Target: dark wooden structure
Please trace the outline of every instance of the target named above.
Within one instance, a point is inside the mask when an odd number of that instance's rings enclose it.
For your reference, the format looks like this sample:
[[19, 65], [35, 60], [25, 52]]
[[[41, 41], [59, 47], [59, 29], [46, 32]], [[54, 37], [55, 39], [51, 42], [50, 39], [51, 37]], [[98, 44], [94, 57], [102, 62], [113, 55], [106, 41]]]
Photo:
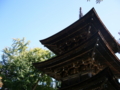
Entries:
[[37, 63], [32, 64], [38, 69], [52, 77], [62, 82], [61, 87], [59, 90], [120, 90], [120, 86], [117, 80], [120, 76], [120, 61], [115, 55], [115, 53], [119, 51], [119, 45], [107, 29], [100, 19], [96, 12], [94, 8], [92, 8], [88, 13], [74, 23], [63, 30], [52, 36], [46, 39], [42, 40], [41, 39], [41, 43], [55, 53], [57, 56], [53, 58], [43, 62]]

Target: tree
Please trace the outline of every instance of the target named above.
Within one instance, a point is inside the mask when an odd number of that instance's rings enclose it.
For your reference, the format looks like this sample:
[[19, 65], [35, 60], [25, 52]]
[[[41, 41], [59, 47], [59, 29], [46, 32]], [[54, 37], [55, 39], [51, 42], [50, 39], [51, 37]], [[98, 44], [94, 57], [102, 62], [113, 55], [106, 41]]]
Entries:
[[[2, 62], [0, 65], [1, 68], [0, 71], [1, 76], [2, 74], [3, 80], [4, 85], [2, 86], [11, 90], [43, 90], [56, 90], [53, 87], [52, 82], [53, 84], [53, 79], [50, 77], [46, 75], [43, 75], [41, 72], [34, 68], [34, 65], [33, 67], [32, 63], [44, 61], [53, 57], [55, 55], [49, 51], [41, 49], [41, 48], [28, 49], [29, 41], [27, 42], [25, 42], [24, 38], [22, 39], [13, 39], [13, 43], [11, 47], [8, 47], [3, 49]], [[39, 86], [38, 84], [39, 82]]]
[[[96, 3], [99, 3], [104, 0], [96, 0]], [[89, 1], [91, 0], [86, 0]]]

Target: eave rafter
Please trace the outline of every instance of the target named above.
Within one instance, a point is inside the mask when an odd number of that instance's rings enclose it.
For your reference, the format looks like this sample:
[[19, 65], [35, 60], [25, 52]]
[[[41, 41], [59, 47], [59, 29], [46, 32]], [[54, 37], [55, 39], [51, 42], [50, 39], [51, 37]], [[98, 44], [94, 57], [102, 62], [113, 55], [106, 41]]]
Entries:
[[[58, 33], [46, 39], [42, 40], [41, 39], [41, 43], [47, 47], [56, 54], [58, 55], [67, 52], [65, 51], [70, 51], [68, 50], [73, 49], [68, 47], [74, 47], [78, 45], [79, 45], [80, 42], [83, 41], [81, 37], [79, 36], [82, 35], [82, 31], [85, 33], [86, 32], [88, 31], [90, 26], [91, 26], [91, 33], [89, 34], [93, 34], [96, 30], [101, 32], [109, 45], [114, 52], [115, 53], [119, 51], [119, 44], [117, 42], [107, 29], [97, 14], [94, 8], [92, 9], [85, 15], [80, 19], [78, 20], [74, 23], [68, 27], [64, 29]], [[87, 38], [89, 37], [88, 33], [86, 34], [84, 36], [84, 34], [83, 35], [86, 39]], [[88, 36], [85, 37], [85, 36], [86, 35]], [[81, 38], [81, 40], [77, 40], [80, 39]], [[76, 44], [76, 45], [72, 45], [74, 44]], [[77, 37], [76, 35], [77, 33]], [[73, 34], [73, 38], [72, 36]], [[77, 41], [77, 44], [76, 42]], [[73, 44], [72, 43], [73, 41]]]
[[71, 50], [71, 49], [76, 47], [80, 45], [81, 43], [85, 41], [96, 32], [96, 29], [93, 27], [92, 26], [89, 22], [88, 24], [84, 25], [86, 26], [81, 26], [83, 27], [76, 30], [76, 31], [70, 34], [66, 34], [66, 36], [62, 38], [59, 40], [58, 40], [51, 44], [43, 44], [46, 45], [48, 48], [49, 46], [49, 49], [58, 54], [66, 53], [66, 52]]

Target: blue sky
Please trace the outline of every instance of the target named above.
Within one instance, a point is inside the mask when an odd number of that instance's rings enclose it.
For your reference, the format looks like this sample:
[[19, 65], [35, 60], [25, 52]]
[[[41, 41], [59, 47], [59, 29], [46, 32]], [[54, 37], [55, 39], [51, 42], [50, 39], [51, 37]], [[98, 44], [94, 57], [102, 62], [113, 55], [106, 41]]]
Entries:
[[[0, 34], [1, 32], [0, 39], [0, 51], [3, 51], [2, 50], [3, 48], [8, 47], [12, 44], [12, 38], [21, 38], [25, 37], [26, 39], [31, 41], [30, 48], [38, 47], [43, 48], [44, 48], [39, 42], [39, 40], [46, 38], [58, 32], [68, 26], [74, 22], [79, 19], [79, 8], [82, 7], [83, 14], [85, 14], [93, 7], [95, 8], [97, 12], [101, 19], [108, 29], [117, 40], [120, 36], [118, 35], [118, 31], [120, 31], [120, 0], [102, 0], [104, 1], [99, 4], [97, 4], [96, 5], [95, 0], [91, 0], [90, 2], [87, 2], [87, 0], [0, 0]], [[1, 52], [0, 53], [1, 54], [2, 54]]]

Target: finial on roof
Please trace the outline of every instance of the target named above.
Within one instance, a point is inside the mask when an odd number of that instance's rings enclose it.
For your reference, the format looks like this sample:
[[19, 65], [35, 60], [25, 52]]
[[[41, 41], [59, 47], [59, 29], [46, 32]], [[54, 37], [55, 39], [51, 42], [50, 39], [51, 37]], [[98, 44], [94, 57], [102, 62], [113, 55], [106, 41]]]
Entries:
[[80, 8], [79, 19], [83, 16], [82, 10], [81, 6]]

